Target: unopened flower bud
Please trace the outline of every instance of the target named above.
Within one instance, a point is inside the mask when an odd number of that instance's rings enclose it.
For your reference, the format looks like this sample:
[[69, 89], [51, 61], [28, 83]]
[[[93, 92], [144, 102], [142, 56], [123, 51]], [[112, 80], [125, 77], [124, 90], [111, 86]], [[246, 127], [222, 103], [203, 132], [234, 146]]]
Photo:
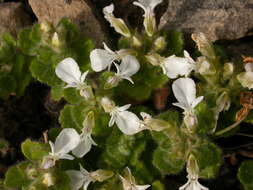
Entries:
[[165, 58], [161, 57], [159, 54], [155, 53], [151, 53], [145, 56], [145, 57], [149, 63], [155, 66], [159, 66], [163, 61]]
[[55, 177], [51, 175], [53, 174], [50, 173], [46, 173], [43, 175], [43, 179], [42, 183], [48, 187], [53, 186], [55, 183]]
[[215, 71], [212, 67], [211, 69], [211, 64], [209, 62], [206, 58], [205, 56], [200, 56], [202, 57], [198, 57], [196, 63], [197, 67], [197, 71], [202, 75], [210, 75], [215, 74]]
[[223, 78], [225, 79], [229, 79], [233, 73], [234, 71], [234, 67], [233, 63], [228, 62], [230, 63], [225, 63], [224, 65]]
[[220, 112], [224, 110], [225, 111], [227, 111], [230, 107], [231, 101], [230, 97], [229, 97], [227, 92], [224, 92], [217, 98], [216, 103], [218, 110], [218, 112]]
[[103, 97], [101, 100], [101, 102], [100, 102], [106, 113], [110, 113], [115, 107], [116, 106], [114, 102], [107, 97]]
[[27, 177], [32, 180], [36, 178], [38, 175], [38, 171], [34, 168], [27, 168], [26, 171]]
[[164, 37], [161, 36], [157, 38], [154, 43], [155, 49], [157, 51], [163, 50], [166, 46], [167, 45], [166, 41]]
[[58, 34], [56, 32], [53, 34], [52, 41], [52, 45], [58, 48], [58, 46], [59, 48], [61, 44], [59, 38]]
[[119, 83], [121, 79], [119, 76], [115, 75], [110, 77], [109, 77], [104, 86], [104, 89], [110, 89], [115, 87], [118, 86]]
[[40, 30], [41, 28], [42, 32], [48, 33], [51, 29], [51, 27], [49, 23], [47, 22], [42, 22], [40, 25]]
[[89, 100], [94, 99], [94, 95], [92, 89], [92, 87], [88, 85], [86, 85], [82, 88], [80, 88], [80, 95], [86, 99], [87, 100]]
[[169, 127], [169, 125], [166, 121], [159, 119], [155, 119], [151, 117], [152, 116], [144, 112], [142, 112], [140, 113], [143, 119], [144, 128], [155, 131], [160, 131], [164, 130], [164, 129]]
[[205, 33], [194, 33], [196, 34], [192, 34], [192, 39], [196, 42], [198, 49], [202, 54], [203, 55], [211, 59], [215, 59], [216, 57], [214, 49], [212, 44], [211, 41], [208, 40], [204, 34]]
[[196, 126], [198, 122], [196, 115], [192, 114], [186, 114], [184, 117], [184, 123], [186, 126], [189, 132], [192, 133], [195, 131], [196, 127]]
[[116, 18], [113, 14], [114, 9], [114, 5], [112, 4], [108, 6], [103, 9], [104, 16], [107, 21], [108, 21], [115, 30], [115, 31], [128, 38], [131, 37], [131, 33], [127, 26], [123, 20], [119, 18]]
[[90, 173], [91, 177], [96, 181], [102, 182], [106, 180], [107, 179], [111, 178], [114, 174], [112, 171], [104, 170], [100, 169], [98, 170], [97, 170], [93, 172]]
[[135, 47], [141, 47], [142, 46], [142, 42], [135, 36], [132, 37], [133, 45]]

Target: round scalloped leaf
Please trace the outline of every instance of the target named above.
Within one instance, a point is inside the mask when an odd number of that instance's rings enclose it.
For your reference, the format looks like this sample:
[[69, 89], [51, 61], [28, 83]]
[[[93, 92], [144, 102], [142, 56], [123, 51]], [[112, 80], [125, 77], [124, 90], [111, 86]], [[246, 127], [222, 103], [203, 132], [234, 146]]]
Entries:
[[79, 104], [81, 105], [67, 105], [62, 109], [60, 114], [59, 121], [63, 129], [64, 128], [73, 128], [80, 132], [82, 132], [81, 131], [83, 127], [83, 122], [86, 115], [90, 110], [91, 112], [91, 107], [83, 104]]
[[4, 185], [9, 188], [18, 188], [27, 186], [31, 182], [28, 178], [26, 174], [26, 170], [29, 166], [30, 165], [29, 162], [23, 162], [9, 168], [5, 175], [5, 178]]
[[208, 142], [203, 142], [192, 152], [194, 152], [197, 159], [200, 171], [200, 174], [201, 178], [214, 178], [218, 171], [220, 167], [221, 163], [221, 159], [222, 153], [219, 147], [212, 143]]
[[238, 172], [238, 176], [237, 174], [239, 180], [243, 185], [246, 190], [253, 190], [253, 161], [251, 160], [247, 160], [249, 161], [244, 161], [241, 165]]
[[164, 149], [160, 147], [158, 147], [154, 152], [153, 156], [153, 160], [152, 162], [155, 167], [160, 171], [162, 175], [172, 174], [176, 174], [178, 173], [184, 168], [185, 162], [182, 158], [178, 157], [178, 155], [173, 152], [172, 153], [170, 149]]
[[42, 143], [36, 142], [34, 142], [29, 139], [28, 139], [22, 143], [21, 148], [22, 152], [26, 158], [32, 161], [35, 161], [43, 159], [44, 156], [48, 155], [48, 153], [50, 150], [48, 145]]

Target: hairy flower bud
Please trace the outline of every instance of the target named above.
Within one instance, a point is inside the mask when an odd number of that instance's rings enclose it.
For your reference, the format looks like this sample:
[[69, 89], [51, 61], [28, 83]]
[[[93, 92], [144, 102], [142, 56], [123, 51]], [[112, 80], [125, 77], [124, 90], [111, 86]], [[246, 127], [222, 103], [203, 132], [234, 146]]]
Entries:
[[223, 78], [226, 80], [230, 78], [234, 71], [234, 67], [233, 63], [227, 62], [229, 63], [225, 63], [224, 66], [223, 71], [224, 69], [223, 74]]
[[167, 44], [165, 38], [162, 36], [161, 36], [157, 38], [154, 43], [155, 49], [157, 51], [165, 50], [163, 49], [165, 48]]
[[43, 179], [42, 183], [48, 187], [53, 186], [55, 183], [55, 177], [51, 175], [53, 174], [50, 173], [46, 173], [43, 175]]

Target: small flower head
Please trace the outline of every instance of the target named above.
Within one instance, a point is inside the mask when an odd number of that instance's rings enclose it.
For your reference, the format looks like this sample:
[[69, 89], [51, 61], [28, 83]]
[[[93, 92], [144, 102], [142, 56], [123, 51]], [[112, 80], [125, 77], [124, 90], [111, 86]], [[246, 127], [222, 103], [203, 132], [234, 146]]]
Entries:
[[91, 87], [87, 85], [86, 81], [85, 83], [86, 76], [87, 78], [88, 71], [87, 71], [82, 74], [77, 63], [76, 63], [74, 59], [70, 58], [66, 58], [58, 64], [55, 71], [57, 76], [63, 81], [67, 83], [68, 84], [64, 87], [67, 88], [75, 88], [79, 90], [80, 90], [80, 95], [88, 99], [92, 97], [93, 97], [93, 93]]
[[91, 149], [92, 145], [96, 146], [97, 145], [94, 141], [91, 136], [92, 131], [93, 130], [91, 129], [95, 127], [95, 123], [94, 112], [90, 111], [85, 118], [83, 123], [83, 127], [82, 132], [80, 136], [80, 141], [76, 148], [72, 150], [72, 152], [76, 157], [81, 158], [88, 153]]
[[61, 132], [57, 137], [55, 143], [52, 143], [50, 140], [49, 142], [51, 149], [51, 151], [48, 156], [44, 157], [42, 164], [42, 168], [45, 169], [47, 169], [55, 165], [55, 163], [57, 160], [64, 159], [72, 160], [75, 158], [69, 154], [68, 153], [74, 149], [79, 143], [80, 141], [80, 137], [76, 130], [72, 128], [66, 128], [61, 131]]
[[103, 8], [103, 11], [105, 19], [111, 24], [111, 28], [112, 26], [115, 30], [115, 31], [124, 36], [128, 38], [131, 37], [131, 33], [127, 26], [123, 20], [119, 18], [115, 18], [115, 16], [113, 14], [114, 9], [114, 5], [112, 4], [108, 6]]
[[167, 75], [169, 78], [174, 79], [178, 77], [179, 76], [188, 76], [191, 72], [191, 71], [195, 69], [195, 63], [193, 59], [189, 56], [188, 52], [184, 51], [184, 53], [185, 57], [178, 57], [174, 55], [171, 56], [165, 59], [164, 60], [161, 64], [160, 66], [162, 67], [163, 71], [163, 73]]
[[185, 117], [184, 120], [187, 127], [190, 128], [197, 124], [197, 119], [194, 113], [194, 108], [203, 100], [203, 96], [196, 98], [196, 86], [194, 81], [190, 78], [180, 78], [173, 82], [172, 87], [174, 95], [178, 101], [179, 102], [175, 103], [172, 104], [183, 109]]
[[253, 63], [247, 63], [245, 66], [245, 68], [246, 72], [241, 73], [237, 75], [237, 78], [239, 82], [240, 82], [242, 86], [249, 89], [253, 89]]
[[109, 86], [113, 87], [117, 86], [120, 81], [124, 79], [128, 80], [129, 81], [133, 84], [134, 83], [132, 79], [131, 78], [133, 75], [137, 73], [140, 67], [140, 65], [136, 58], [134, 56], [128, 55], [124, 57], [123, 57], [122, 61], [120, 65], [116, 64], [115, 65], [117, 69], [117, 73], [113, 76], [108, 79], [107, 84]]
[[187, 175], [188, 180], [186, 184], [180, 187], [179, 190], [207, 190], [209, 189], [201, 185], [198, 181], [199, 169], [197, 161], [194, 155], [190, 155], [187, 162], [187, 169], [188, 177]]
[[113, 126], [114, 124], [115, 123], [122, 132], [127, 135], [133, 135], [143, 130], [140, 119], [137, 116], [137, 115], [131, 112], [127, 111], [127, 110], [131, 105], [129, 104], [119, 107], [115, 105], [115, 104], [113, 101], [106, 97], [105, 97], [101, 99], [101, 104], [105, 111], [106, 112], [110, 114], [111, 118], [109, 122], [109, 127]]
[[99, 72], [104, 70], [107, 68], [110, 70], [112, 64], [116, 61], [120, 61], [125, 57], [123, 56], [131, 55], [132, 51], [123, 49], [124, 50], [114, 51], [116, 52], [112, 51], [104, 42], [104, 49], [95, 49], [91, 51], [90, 55], [91, 65], [92, 69], [96, 72]]
[[151, 186], [149, 185], [138, 185], [136, 184], [134, 176], [132, 176], [130, 169], [128, 167], [125, 169], [125, 173], [124, 177], [120, 175], [120, 179], [121, 179], [123, 185], [123, 189], [126, 190], [145, 190]]
[[153, 35], [156, 30], [156, 20], [154, 12], [155, 7], [163, 1], [161, 0], [137, 0], [139, 1], [135, 1], [133, 4], [140, 7], [144, 10], [144, 24], [145, 30], [149, 37], [153, 36]]

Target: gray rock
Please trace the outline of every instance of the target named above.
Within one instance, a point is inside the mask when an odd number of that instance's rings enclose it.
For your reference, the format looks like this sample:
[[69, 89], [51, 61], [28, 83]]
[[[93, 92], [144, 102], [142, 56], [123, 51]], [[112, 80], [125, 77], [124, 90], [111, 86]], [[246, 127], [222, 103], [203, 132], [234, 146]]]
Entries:
[[18, 35], [16, 34], [23, 28], [32, 24], [32, 21], [30, 17], [25, 11], [23, 5], [22, 7], [22, 3], [1, 3], [0, 6], [0, 34], [5, 32], [9, 32], [14, 35]]
[[240, 38], [247, 35], [253, 27], [253, 0], [168, 0], [168, 7], [166, 13], [162, 17], [160, 21], [160, 28], [173, 29], [178, 29], [188, 33], [198, 32], [202, 32], [206, 34], [209, 39], [214, 41], [220, 39], [227, 39], [231, 40]]
[[29, 4], [30, 4], [34, 12], [37, 17], [39, 22], [48, 21], [53, 23], [56, 24], [64, 17], [66, 17], [72, 20], [86, 36], [90, 37], [95, 41], [97, 45], [101, 45], [102, 43], [105, 39], [105, 34], [101, 25], [99, 21], [93, 13], [91, 9], [88, 5], [84, 0], [73, 0], [67, 4], [65, 0], [29, 0]]

